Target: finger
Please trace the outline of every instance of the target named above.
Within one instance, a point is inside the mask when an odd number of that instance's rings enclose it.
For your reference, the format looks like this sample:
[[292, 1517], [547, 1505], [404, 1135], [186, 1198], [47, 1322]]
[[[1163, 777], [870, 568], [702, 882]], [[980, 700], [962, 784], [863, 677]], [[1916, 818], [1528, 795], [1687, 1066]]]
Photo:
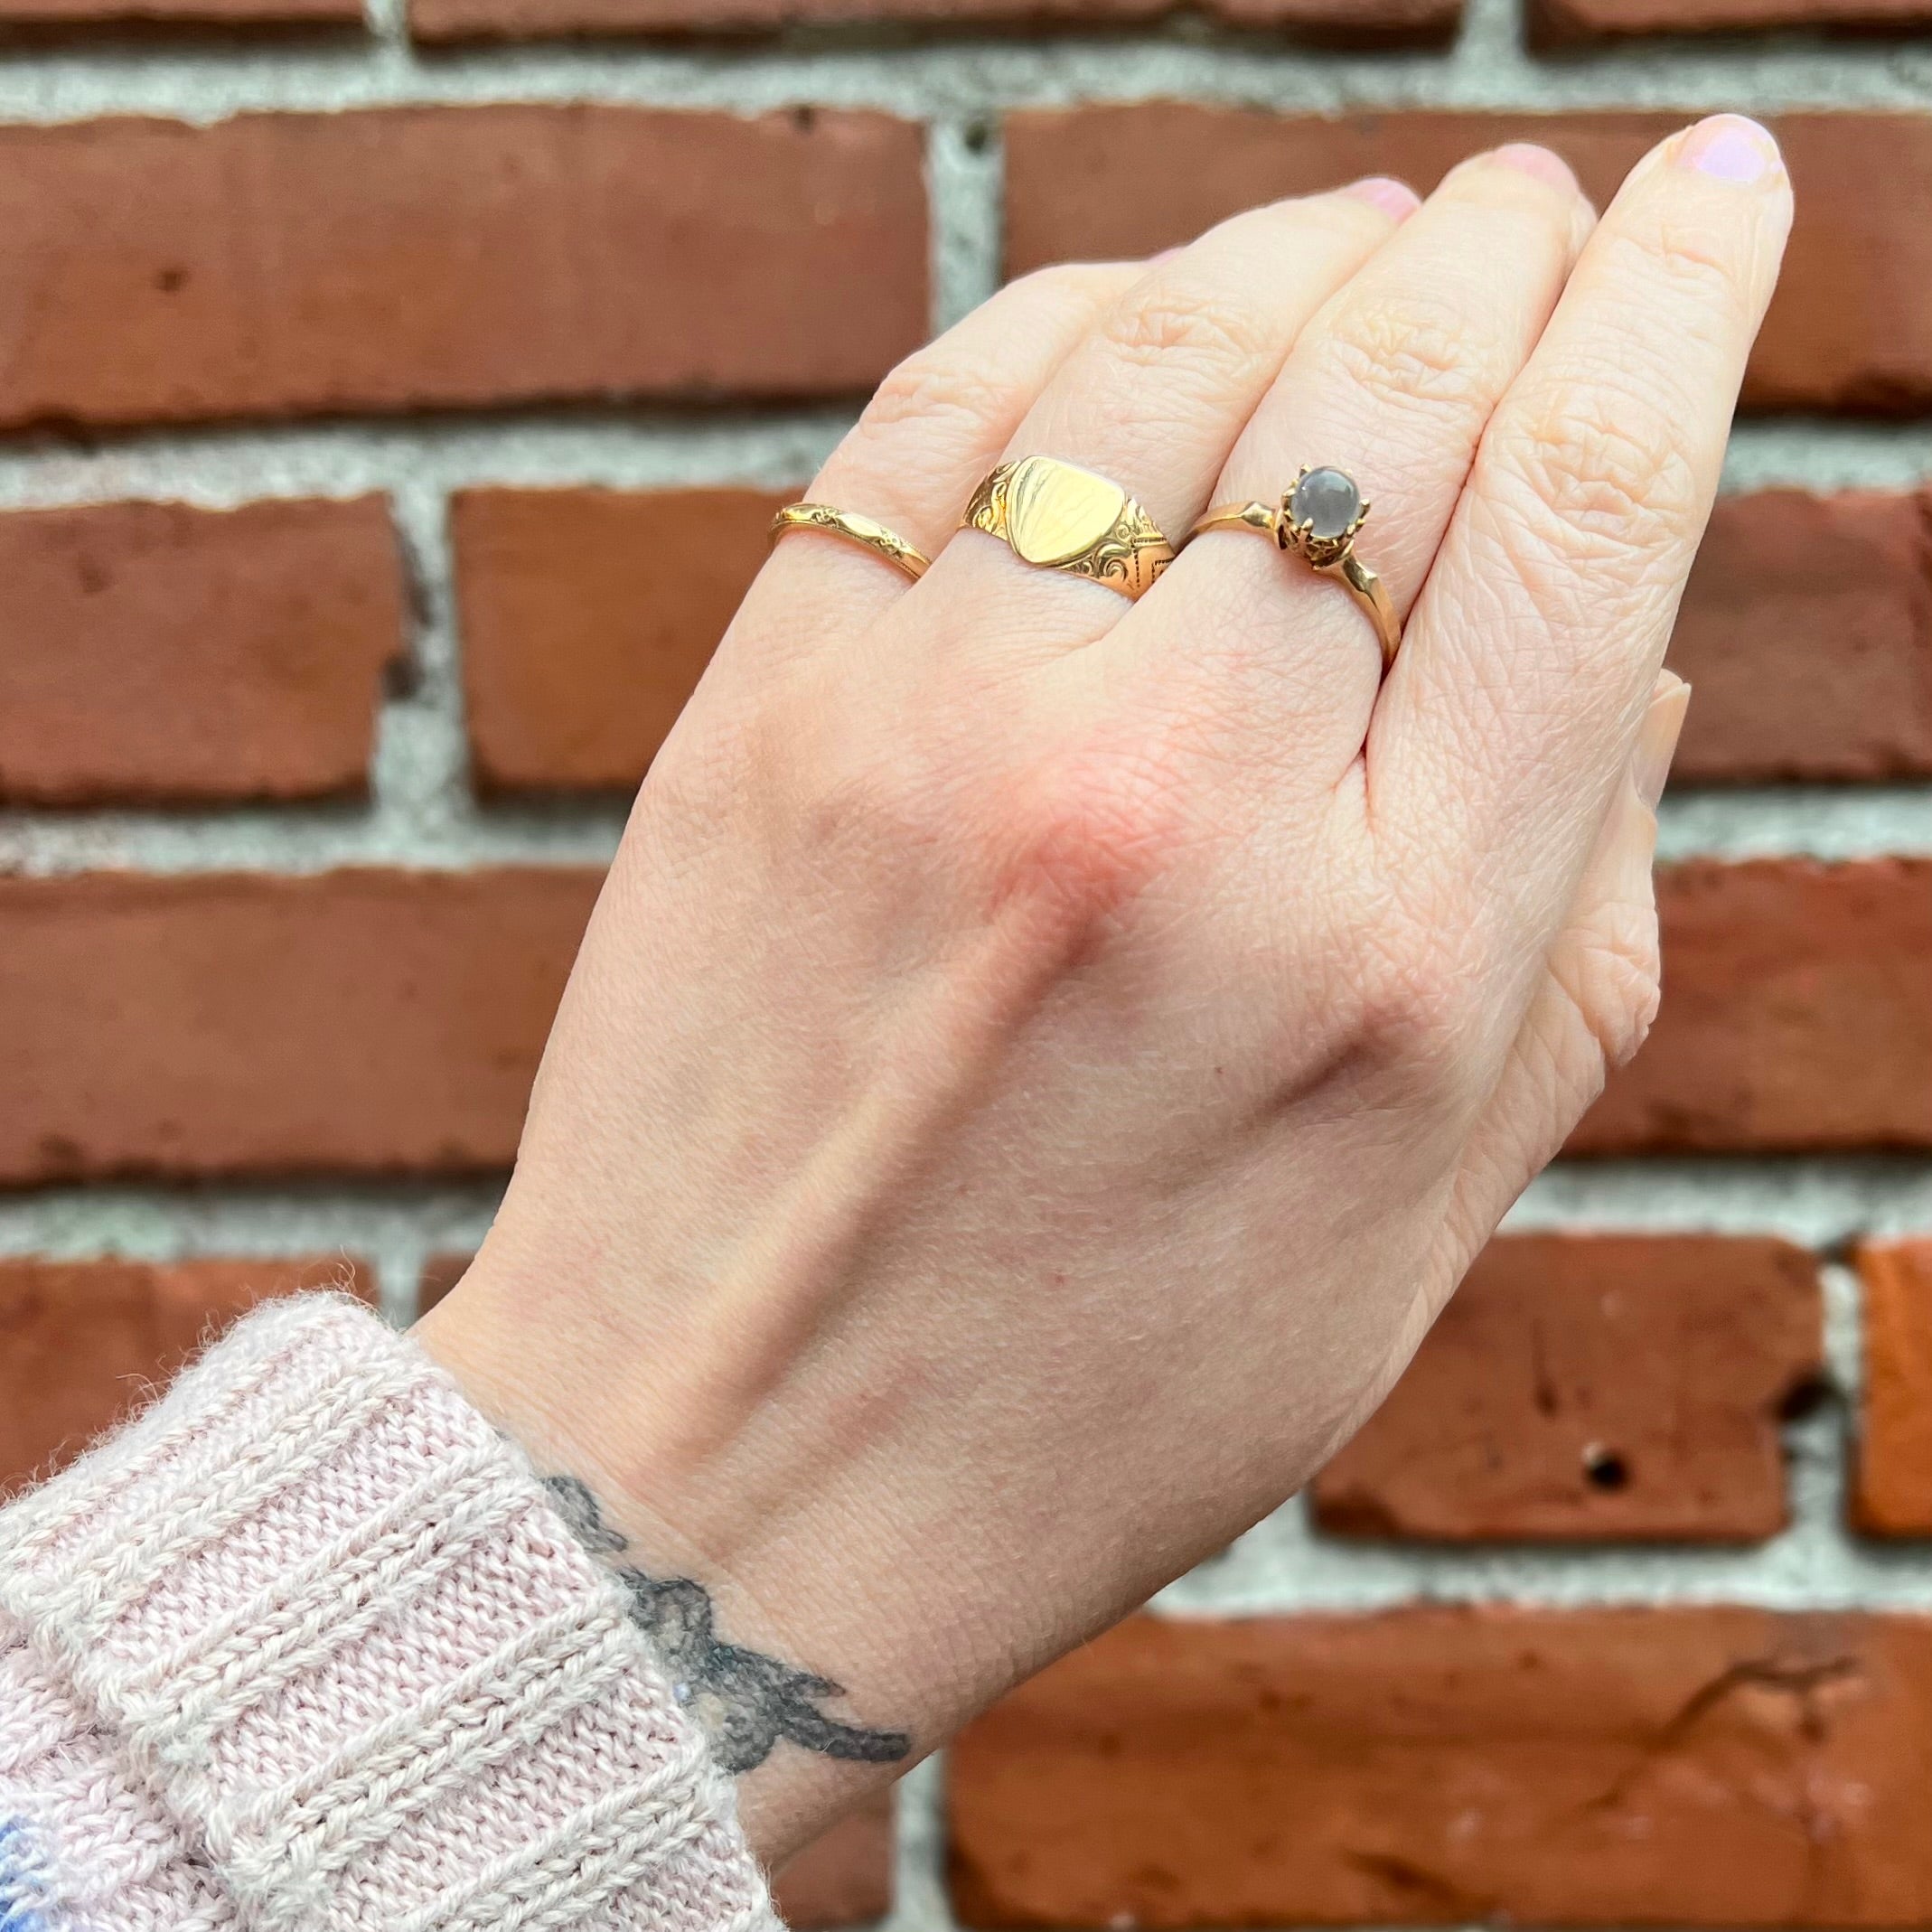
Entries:
[[[1519, 145], [1471, 159], [1451, 173], [1418, 212], [1311, 321], [1234, 447], [1215, 492], [1217, 502], [1280, 501], [1302, 465], [1339, 467], [1374, 507], [1358, 548], [1406, 613], [1430, 567], [1490, 414], [1533, 351], [1595, 218], [1568, 166], [1546, 149]], [[1163, 678], [1175, 676], [1166, 632], [1181, 621], [1190, 640], [1176, 701], [1188, 704], [1205, 686], [1213, 716], [1242, 715], [1273, 743], [1290, 745], [1309, 785], [1329, 786], [1359, 751], [1381, 678], [1382, 654], [1372, 623], [1342, 586], [1245, 530], [1209, 531], [1193, 544], [1107, 648], [1160, 661]], [[1229, 703], [1228, 680], [1240, 680], [1240, 703]]]
[[1395, 861], [1426, 867], [1477, 923], [1478, 957], [1540, 947], [1560, 915], [1593, 841], [1660, 663], [1686, 572], [1709, 513], [1746, 357], [1771, 293], [1791, 213], [1790, 188], [1771, 137], [1749, 121], [1721, 116], [1675, 136], [1634, 170], [1592, 238], [1533, 358], [1497, 410], [1374, 719], [1366, 769], [1374, 824]]
[[[1270, 385], [1299, 330], [1326, 299], [1358, 268], [1414, 205], [1413, 194], [1393, 183], [1373, 180], [1339, 192], [1250, 211], [1158, 262], [1113, 302], [1044, 388], [1002, 454], [1006, 460], [1043, 454], [1100, 474], [1137, 499], [1171, 539], [1198, 512], [1243, 424]], [[1029, 651], [1054, 656], [1103, 632], [1128, 608], [1119, 593], [1088, 579], [1026, 565], [997, 539], [969, 530], [927, 579], [933, 592], [943, 590], [985, 640], [1009, 637]]]
[[[873, 519], [932, 558], [946, 545], [974, 486], [994, 464], [1044, 385], [1111, 302], [1143, 273], [1140, 263], [1067, 264], [1038, 271], [1009, 285], [892, 371], [805, 492], [805, 498]], [[800, 531], [779, 540], [734, 626], [733, 647], [747, 637], [765, 657], [795, 653], [825, 638], [848, 637], [902, 596], [912, 581], [888, 561], [834, 535]]]
[[1640, 1047], [1657, 1010], [1661, 984], [1653, 869], [1656, 829], [1655, 812], [1691, 696], [1691, 688], [1671, 672], [1660, 674], [1625, 772], [1505, 1062], [1503, 1074], [1477, 1118], [1458, 1172], [1448, 1224], [1449, 1245], [1428, 1317], [1432, 1317], [1528, 1180], [1555, 1155], [1613, 1070]]

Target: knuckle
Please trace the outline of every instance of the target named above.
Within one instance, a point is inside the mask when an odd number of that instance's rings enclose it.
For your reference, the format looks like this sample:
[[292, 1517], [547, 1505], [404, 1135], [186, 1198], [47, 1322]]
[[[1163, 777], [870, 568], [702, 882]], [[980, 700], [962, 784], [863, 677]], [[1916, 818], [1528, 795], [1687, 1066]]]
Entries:
[[1260, 360], [1268, 352], [1269, 327], [1252, 306], [1228, 291], [1191, 285], [1172, 277], [1158, 277], [1112, 306], [1102, 324], [1100, 334], [1111, 356], [1135, 369], [1159, 368], [1167, 376], [1196, 372], [1219, 380], [1229, 370]]
[[1503, 499], [1515, 521], [1537, 542], [1564, 559], [1627, 560], [1646, 567], [1660, 554], [1669, 554], [1697, 521], [1701, 486], [1673, 413], [1656, 398], [1633, 392], [1629, 385], [1606, 370], [1599, 380], [1571, 383], [1551, 395], [1495, 448]]
[[946, 418], [960, 420], [977, 429], [987, 423], [1002, 421], [1008, 411], [1011, 380], [998, 365], [952, 348], [923, 350], [900, 363], [885, 379], [864, 410], [857, 433], [860, 437], [911, 425], [928, 434]]
[[1479, 408], [1487, 385], [1472, 351], [1467, 317], [1453, 305], [1419, 293], [1389, 291], [1345, 305], [1327, 326], [1327, 348], [1344, 375], [1367, 393], [1374, 403], [1466, 415]]

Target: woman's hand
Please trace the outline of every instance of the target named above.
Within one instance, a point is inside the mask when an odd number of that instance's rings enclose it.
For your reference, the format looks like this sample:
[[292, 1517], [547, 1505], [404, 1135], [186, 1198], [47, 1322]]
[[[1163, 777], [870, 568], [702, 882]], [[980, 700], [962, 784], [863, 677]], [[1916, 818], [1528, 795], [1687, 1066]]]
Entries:
[[[1671, 140], [1640, 164], [1600, 223], [1552, 155], [1515, 147], [1465, 164], [1423, 204], [1388, 182], [1251, 211], [1155, 263], [1059, 268], [1018, 282], [892, 377], [809, 493], [884, 521], [937, 560], [919, 584], [832, 537], [793, 535], [778, 546], [641, 793], [551, 1037], [511, 1187], [476, 1264], [419, 1334], [560, 1482], [558, 1494], [638, 1571], [637, 1602], [737, 1768], [755, 1843], [775, 1856], [862, 1788], [849, 1758], [901, 1767], [1010, 1683], [1115, 1618], [1281, 1502], [1386, 1392], [1497, 1219], [1646, 1028], [1656, 999], [1651, 816], [1686, 694], [1658, 668], [1789, 220], [1788, 184], [1768, 136], [1725, 117]], [[1243, 531], [1202, 537], [1139, 604], [955, 528], [974, 486], [1004, 456], [1052, 455], [1116, 479], [1176, 537], [1213, 501], [1278, 497], [1304, 463], [1343, 467], [1374, 502], [1360, 547], [1406, 615], [1406, 642], [1384, 685], [1371, 625], [1343, 587]]]

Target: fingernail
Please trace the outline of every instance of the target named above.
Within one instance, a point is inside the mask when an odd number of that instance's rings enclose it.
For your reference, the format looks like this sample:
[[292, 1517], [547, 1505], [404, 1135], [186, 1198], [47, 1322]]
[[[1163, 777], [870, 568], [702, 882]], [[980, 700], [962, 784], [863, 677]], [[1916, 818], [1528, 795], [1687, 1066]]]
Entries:
[[1572, 171], [1560, 156], [1548, 148], [1535, 144], [1511, 143], [1493, 150], [1489, 159], [1529, 174], [1564, 192], [1579, 192], [1579, 185]]
[[1655, 812], [1665, 789], [1692, 693], [1691, 685], [1671, 673], [1663, 674], [1671, 681], [1653, 698], [1646, 713], [1631, 758], [1632, 783], [1646, 808]]
[[1388, 177], [1372, 176], [1352, 183], [1339, 192], [1376, 207], [1398, 222], [1405, 220], [1420, 204], [1420, 197], [1403, 183]]
[[1158, 266], [1173, 258], [1182, 252], [1182, 244], [1163, 249], [1149, 258], [1148, 266], [1151, 267]]
[[1779, 151], [1772, 135], [1757, 122], [1735, 114], [1721, 114], [1698, 122], [1682, 136], [1674, 156], [1678, 165], [1688, 166], [1712, 177], [1740, 183], [1750, 183], [1759, 180], [1780, 164]]

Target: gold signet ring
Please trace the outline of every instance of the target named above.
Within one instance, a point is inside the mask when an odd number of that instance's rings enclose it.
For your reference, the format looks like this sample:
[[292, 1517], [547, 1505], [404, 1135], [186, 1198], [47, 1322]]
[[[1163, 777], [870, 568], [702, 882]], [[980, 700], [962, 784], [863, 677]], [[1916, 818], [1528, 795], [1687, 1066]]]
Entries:
[[1000, 539], [1027, 563], [1091, 578], [1135, 600], [1147, 593], [1177, 553], [1141, 505], [1109, 479], [1049, 456], [1031, 455], [999, 465], [982, 482], [967, 508], [961, 527], [977, 529]]
[[774, 518], [769, 535], [774, 543], [790, 531], [814, 530], [836, 536], [874, 551], [915, 581], [930, 567], [930, 559], [888, 528], [870, 519], [822, 503], [802, 502], [783, 506]]
[[1277, 506], [1257, 502], [1215, 505], [1195, 523], [1188, 540], [1214, 529], [1246, 529], [1270, 537], [1280, 549], [1296, 553], [1318, 571], [1338, 577], [1370, 618], [1381, 647], [1383, 676], [1393, 663], [1402, 642], [1401, 625], [1385, 585], [1354, 553], [1354, 541], [1370, 509], [1352, 478], [1336, 468], [1305, 466]]

